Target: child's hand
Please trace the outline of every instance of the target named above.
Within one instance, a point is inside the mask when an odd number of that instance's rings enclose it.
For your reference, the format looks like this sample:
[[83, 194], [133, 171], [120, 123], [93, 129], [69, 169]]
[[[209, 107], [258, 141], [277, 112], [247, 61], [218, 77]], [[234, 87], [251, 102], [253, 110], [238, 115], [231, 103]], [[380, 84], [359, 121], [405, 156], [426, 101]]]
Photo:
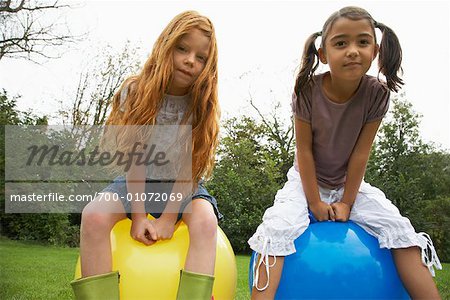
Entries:
[[152, 221], [157, 233], [157, 239], [160, 240], [164, 240], [171, 239], [173, 235], [175, 227], [174, 221], [170, 219], [162, 217]]
[[313, 204], [309, 204], [310, 209], [317, 221], [323, 221], [330, 220], [335, 221], [335, 215], [334, 211], [332, 207], [326, 203], [321, 201], [319, 201]]
[[335, 202], [337, 203], [332, 203], [331, 206], [333, 208], [335, 215], [336, 221], [346, 222], [349, 218], [351, 210], [351, 206], [350, 205], [343, 202]]
[[141, 217], [132, 220], [132, 225], [130, 235], [131, 233], [132, 238], [148, 246], [153, 244], [156, 242], [157, 238], [157, 233], [155, 228], [151, 221], [146, 218], [148, 217]]

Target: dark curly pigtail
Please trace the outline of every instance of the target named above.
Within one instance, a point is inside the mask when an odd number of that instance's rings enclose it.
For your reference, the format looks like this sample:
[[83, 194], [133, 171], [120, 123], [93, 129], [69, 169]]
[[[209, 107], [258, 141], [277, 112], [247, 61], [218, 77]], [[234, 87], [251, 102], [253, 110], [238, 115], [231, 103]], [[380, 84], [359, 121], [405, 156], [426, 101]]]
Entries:
[[386, 78], [388, 88], [392, 91], [396, 92], [402, 87], [400, 86], [404, 84], [402, 79], [398, 75], [399, 72], [402, 72], [401, 64], [402, 60], [402, 50], [398, 38], [392, 29], [382, 23], [374, 22], [374, 26], [379, 29], [382, 33], [382, 39], [380, 44], [379, 57], [378, 62], [379, 70]]
[[319, 63], [319, 54], [315, 46], [315, 42], [318, 37], [322, 35], [322, 32], [316, 32], [311, 35], [306, 41], [302, 57], [301, 68], [296, 80], [294, 90], [297, 95], [299, 94], [300, 90], [304, 90], [308, 84], [312, 79], [314, 73], [318, 67]]

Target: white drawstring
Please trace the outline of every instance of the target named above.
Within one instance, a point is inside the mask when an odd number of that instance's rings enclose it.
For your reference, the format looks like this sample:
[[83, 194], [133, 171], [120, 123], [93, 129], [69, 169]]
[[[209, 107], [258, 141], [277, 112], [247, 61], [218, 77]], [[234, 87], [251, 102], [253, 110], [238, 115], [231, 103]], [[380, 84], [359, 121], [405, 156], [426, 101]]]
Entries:
[[433, 277], [435, 276], [435, 272], [433, 266], [437, 269], [440, 270], [442, 269], [442, 266], [435, 250], [435, 248], [431, 239], [429, 235], [423, 232], [422, 232], [418, 234], [420, 236], [426, 240], [426, 247], [421, 248], [421, 255], [423, 264], [428, 268]]
[[[259, 291], [263, 291], [269, 286], [270, 276], [269, 268], [273, 267], [276, 263], [276, 256], [272, 256], [274, 257], [273, 265], [269, 263], [269, 246], [271, 249], [271, 240], [269, 237], [265, 237], [264, 239], [262, 252], [260, 253], [260, 257], [257, 268], [256, 265], [256, 260], [259, 258], [256, 256], [253, 261], [253, 286]], [[264, 263], [267, 276], [267, 281], [266, 285], [262, 288], [258, 287], [259, 276], [259, 272], [260, 266]]]

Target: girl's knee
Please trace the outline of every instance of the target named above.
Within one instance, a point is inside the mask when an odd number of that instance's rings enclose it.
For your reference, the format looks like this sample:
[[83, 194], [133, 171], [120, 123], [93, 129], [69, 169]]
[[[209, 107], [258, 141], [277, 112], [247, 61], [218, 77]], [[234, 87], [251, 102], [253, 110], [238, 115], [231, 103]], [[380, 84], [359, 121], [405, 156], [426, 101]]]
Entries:
[[[122, 202], [112, 201], [103, 201], [103, 198], [97, 197], [91, 202], [85, 206], [82, 212], [81, 223], [85, 230], [106, 231], [109, 232], [118, 221], [122, 219], [126, 218], [125, 211]], [[113, 200], [113, 195], [109, 197]]]
[[81, 223], [82, 232], [87, 233], [100, 233], [109, 232], [116, 223], [114, 216], [110, 213], [100, 212], [88, 206], [84, 208], [82, 212]]
[[218, 224], [216, 216], [213, 214], [203, 214], [198, 216], [197, 216], [191, 220], [190, 224], [188, 224], [189, 232], [191, 238], [198, 240], [209, 240], [217, 237], [217, 228]]

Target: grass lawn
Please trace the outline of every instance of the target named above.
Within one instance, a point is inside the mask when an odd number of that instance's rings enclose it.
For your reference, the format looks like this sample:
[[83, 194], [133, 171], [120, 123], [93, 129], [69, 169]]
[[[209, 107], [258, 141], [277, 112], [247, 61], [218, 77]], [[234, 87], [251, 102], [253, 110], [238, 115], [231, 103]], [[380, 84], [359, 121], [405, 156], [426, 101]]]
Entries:
[[250, 296], [248, 282], [248, 273], [249, 267], [250, 255], [237, 255], [236, 258], [238, 276], [237, 283], [237, 289], [235, 299], [238, 300], [243, 300], [250, 299]]
[[78, 248], [67, 248], [44, 246], [38, 244], [13, 241], [0, 237], [0, 299], [4, 300], [15, 299], [13, 300], [26, 299], [72, 299], [72, 293], [70, 289], [69, 282], [73, 279], [74, 273], [74, 268], [78, 254]]
[[[73, 279], [74, 273], [74, 268], [78, 254], [78, 248], [67, 248], [44, 246], [38, 244], [32, 243], [13, 241], [0, 237], [0, 274], [1, 278], [0, 285], [0, 299], [4, 300], [35, 299], [72, 299], [72, 294], [69, 282]], [[237, 300], [244, 300], [249, 299], [248, 282], [248, 267], [250, 256], [242, 255], [236, 255], [238, 274], [238, 279], [236, 297]], [[450, 264], [444, 264], [444, 270], [437, 273], [436, 281], [442, 297], [442, 299], [450, 299]]]

